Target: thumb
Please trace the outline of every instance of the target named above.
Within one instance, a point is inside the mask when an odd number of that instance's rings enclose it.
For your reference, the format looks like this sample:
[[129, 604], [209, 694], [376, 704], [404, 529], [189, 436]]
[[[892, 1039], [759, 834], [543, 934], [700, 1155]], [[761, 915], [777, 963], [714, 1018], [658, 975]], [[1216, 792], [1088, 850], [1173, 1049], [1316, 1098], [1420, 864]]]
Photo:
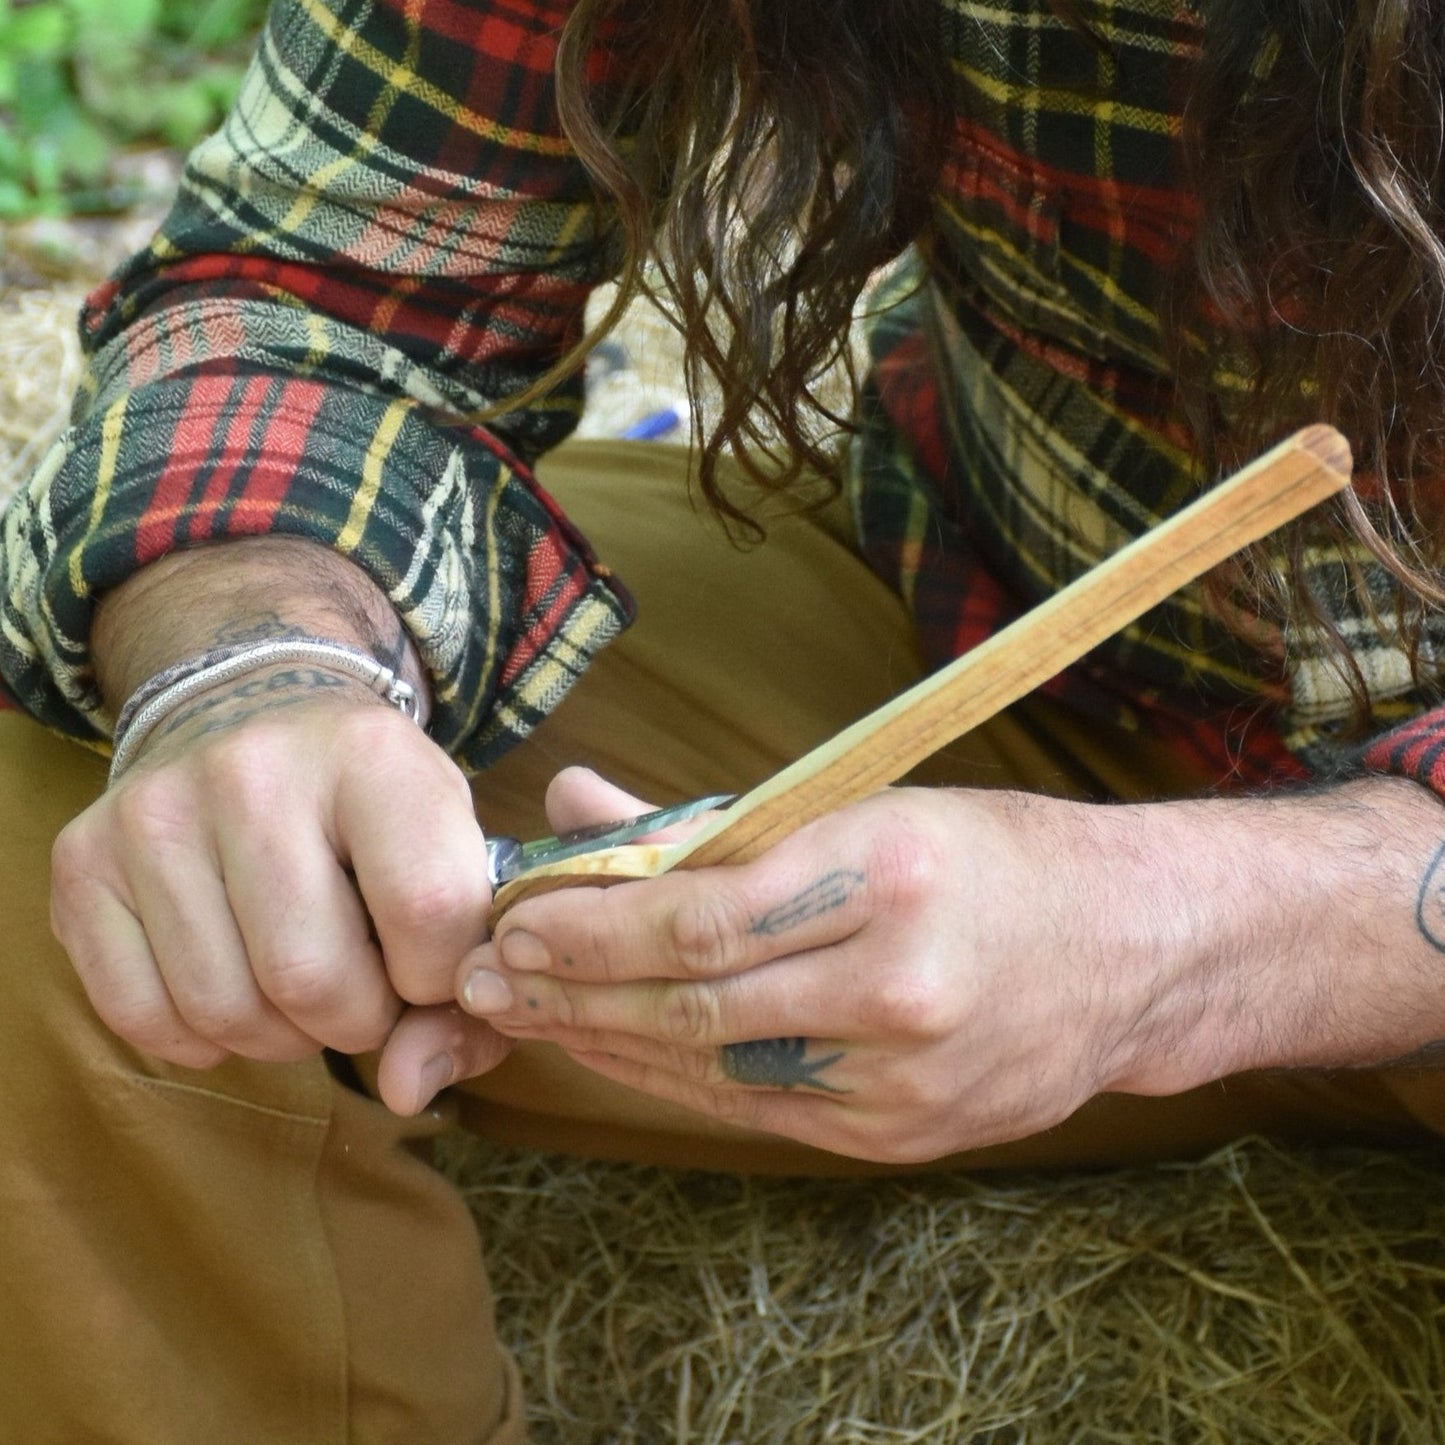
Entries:
[[545, 803], [549, 824], [558, 834], [593, 825], [627, 820], [652, 810], [653, 806], [609, 782], [588, 767], [572, 766], [560, 771], [548, 786]]
[[512, 1041], [495, 1032], [488, 1024], [464, 1014], [457, 1005], [410, 1007], [395, 1025], [381, 1053], [376, 1084], [382, 1101], [397, 1115], [408, 1116], [420, 1113], [443, 1087], [488, 1072], [510, 1052]]

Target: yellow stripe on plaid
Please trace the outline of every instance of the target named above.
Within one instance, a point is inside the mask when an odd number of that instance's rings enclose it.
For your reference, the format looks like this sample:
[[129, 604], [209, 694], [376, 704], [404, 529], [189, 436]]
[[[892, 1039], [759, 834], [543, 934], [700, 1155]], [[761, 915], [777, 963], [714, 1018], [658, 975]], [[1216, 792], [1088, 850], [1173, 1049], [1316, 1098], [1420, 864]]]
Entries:
[[518, 681], [509, 698], [497, 707], [489, 721], [489, 728], [494, 731], [525, 733], [533, 724], [528, 712], [543, 714], [549, 711], [569, 688], [585, 663], [617, 631], [617, 619], [612, 611], [591, 599], [584, 599], [571, 615], [567, 635], [558, 637], [553, 646], [530, 667]]
[[352, 55], [388, 85], [427, 105], [451, 122], [499, 146], [550, 156], [563, 157], [572, 154], [572, 143], [563, 137], [549, 137], [514, 129], [461, 104], [434, 84], [417, 75], [410, 67], [391, 59], [342, 22], [319, 0], [297, 0], [301, 7], [325, 38], [341, 50]]
[[399, 400], [392, 403], [383, 414], [366, 452], [359, 489], [355, 496], [346, 522], [337, 538], [337, 549], [348, 554], [356, 549], [368, 523], [385, 474], [386, 463], [402, 427], [412, 408], [408, 401]]
[[[124, 427], [128, 396], [122, 396], [107, 409], [102, 426], [102, 443], [94, 493], [91, 499], [88, 536], [97, 536], [114, 479]], [[76, 548], [70, 555], [69, 582], [76, 598], [89, 597], [89, 585], [84, 572], [84, 548]]]

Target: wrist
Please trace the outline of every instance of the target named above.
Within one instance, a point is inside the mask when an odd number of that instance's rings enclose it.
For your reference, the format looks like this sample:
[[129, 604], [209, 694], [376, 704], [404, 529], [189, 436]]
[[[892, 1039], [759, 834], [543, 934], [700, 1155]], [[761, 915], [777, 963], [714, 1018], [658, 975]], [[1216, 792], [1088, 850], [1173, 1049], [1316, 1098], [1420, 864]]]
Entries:
[[1236, 965], [1226, 942], [1214, 936], [1208, 891], [1191, 886], [1187, 870], [1191, 849], [1182, 820], [1159, 805], [1096, 804], [1025, 793], [978, 793], [1003, 823], [992, 856], [1009, 862], [1014, 881], [1010, 929], [1000, 951], [1061, 975], [1058, 987], [1073, 997], [1078, 1026], [1076, 1064], [1084, 1096], [1113, 1091], [1172, 1094], [1219, 1075], [1212, 1052], [1217, 1031], [1212, 1016], [1214, 986], [1228, 978]]
[[1172, 1094], [1249, 1069], [1380, 1066], [1445, 1036], [1445, 954], [1419, 926], [1419, 901], [1445, 834], [1445, 812], [1434, 797], [1413, 784], [1371, 780], [1327, 791], [1271, 797], [1088, 808], [1096, 867], [1102, 952], [1114, 960], [1104, 973], [1115, 1006], [1100, 1088], [1145, 1094]]
[[430, 715], [430, 689], [417, 649], [388, 599], [359, 567], [320, 544], [292, 537], [239, 538], [170, 554], [143, 569], [99, 600], [90, 637], [97, 684], [113, 717], [139, 688], [168, 669], [221, 648], [307, 636], [357, 649], [392, 670], [418, 694], [422, 722]]
[[113, 784], [153, 736], [164, 736], [213, 711], [230, 699], [247, 702], [256, 695], [281, 694], [304, 686], [314, 690], [359, 682], [367, 692], [401, 711], [410, 721], [419, 722], [419, 702], [415, 689], [367, 652], [324, 639], [303, 637], [271, 639], [226, 646], [170, 667], [141, 686], [123, 706], [116, 722], [110, 780]]

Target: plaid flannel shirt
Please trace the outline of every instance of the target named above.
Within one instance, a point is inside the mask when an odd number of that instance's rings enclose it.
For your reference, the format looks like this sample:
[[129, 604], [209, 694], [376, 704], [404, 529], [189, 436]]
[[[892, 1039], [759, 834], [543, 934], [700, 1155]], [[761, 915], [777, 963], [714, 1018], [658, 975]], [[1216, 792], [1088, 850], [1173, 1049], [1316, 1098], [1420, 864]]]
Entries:
[[[437, 739], [478, 768], [534, 726], [632, 612], [626, 593], [534, 483], [529, 464], [575, 423], [580, 384], [482, 426], [477, 417], [536, 378], [577, 337], [587, 289], [611, 272], [614, 252], [556, 116], [550, 71], [568, 0], [280, 0], [226, 128], [192, 155], [179, 199], [155, 243], [92, 298], [83, 321], [93, 360], [72, 426], [4, 517], [0, 674], [12, 698], [56, 728], [99, 741], [107, 726], [85, 651], [94, 598], [166, 550], [222, 537], [286, 530], [337, 547], [374, 577], [413, 634], [435, 683]], [[939, 663], [969, 647], [1183, 504], [1200, 486], [1192, 456], [1168, 419], [1169, 382], [1154, 309], [1161, 277], [1193, 214], [1174, 172], [1179, 107], [1199, 45], [1199, 18], [1179, 0], [1088, 0], [1080, 8], [1103, 48], [1068, 28], [1042, 0], [936, 0], [941, 41], [955, 62], [958, 118], [930, 230], [890, 284], [899, 304], [880, 315], [849, 480], [864, 551], [913, 606], [928, 653]], [[1349, 696], [1308, 636], [1284, 636], [1270, 661], [1249, 653], [1188, 588], [1049, 686], [1077, 707], [1173, 740], [1232, 784], [1364, 765], [1409, 774], [1445, 793], [1445, 714], [1351, 592], [1341, 558], [1318, 557], [1316, 584], [1335, 602], [1386, 732], [1365, 751], [1334, 743]]]

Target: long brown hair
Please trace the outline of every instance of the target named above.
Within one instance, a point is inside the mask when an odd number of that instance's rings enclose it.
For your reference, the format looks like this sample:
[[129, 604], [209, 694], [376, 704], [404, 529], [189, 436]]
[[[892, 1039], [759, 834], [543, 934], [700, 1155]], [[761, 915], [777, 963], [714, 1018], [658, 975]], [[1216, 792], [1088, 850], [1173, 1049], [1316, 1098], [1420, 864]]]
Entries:
[[[1322, 629], [1355, 696], [1358, 727], [1369, 719], [1363, 678], [1301, 564], [1306, 548], [1322, 541], [1372, 555], [1398, 584], [1400, 633], [1416, 662], [1427, 609], [1445, 604], [1445, 489], [1445, 119], [1445, 0], [1208, 0], [1205, 46], [1183, 117], [1182, 162], [1201, 203], [1201, 220], [1160, 301], [1160, 317], [1179, 378], [1180, 404], [1201, 452], [1201, 486], [1305, 421], [1330, 420], [1351, 438], [1361, 483], [1332, 512], [1297, 525], [1283, 540], [1292, 562], [1282, 574], [1262, 550], [1222, 581], [1259, 615]], [[557, 68], [562, 121], [617, 217], [623, 257], [618, 301], [584, 346], [616, 321], [651, 265], [684, 338], [691, 394], [710, 376], [721, 390], [721, 409], [701, 439], [700, 486], [713, 507], [746, 527], [748, 513], [718, 485], [716, 461], [729, 448], [761, 489], [789, 490], [805, 474], [832, 474], [837, 456], [825, 432], [849, 426], [817, 398], [817, 378], [846, 353], [849, 322], [869, 276], [924, 227], [952, 122], [951, 79], [932, 0], [713, 0], [578, 0], [564, 30]], [[601, 83], [588, 74], [599, 43], [613, 59]], [[1226, 366], [1248, 383], [1233, 397], [1216, 382]], [[1049, 0], [1056, 13], [1083, 29], [1072, 0]]]
[[[1367, 553], [1394, 583], [1395, 615], [1375, 619], [1399, 636], [1419, 680], [1426, 614], [1445, 605], [1445, 101], [1445, 6], [1431, 0], [1209, 0], [1203, 59], [1184, 114], [1182, 156], [1202, 211], [1192, 248], [1179, 259], [1160, 313], [1181, 382], [1180, 396], [1208, 476], [1237, 465], [1297, 425], [1322, 418], [1342, 429], [1355, 449], [1356, 485], [1336, 504], [1253, 551], [1226, 579], [1243, 582], [1259, 610], [1323, 634], [1355, 699], [1355, 729], [1369, 725], [1364, 679], [1323, 604], [1307, 585], [1306, 550], [1316, 543], [1334, 544], [1345, 559]], [[1375, 606], [1362, 568], [1349, 566], [1356, 603]], [[1213, 379], [1227, 366], [1248, 383], [1233, 395]], [[1287, 571], [1276, 570], [1282, 544]]]
[[[643, 284], [644, 265], [650, 265], [649, 286], [680, 327], [700, 449], [699, 484], [711, 505], [746, 531], [751, 517], [717, 482], [716, 461], [730, 447], [760, 492], [786, 492], [804, 475], [831, 477], [839, 462], [830, 438], [851, 424], [818, 396], [818, 380], [839, 363], [852, 376], [849, 328], [860, 293], [875, 270], [900, 252], [925, 225], [951, 124], [949, 71], [937, 37], [934, 0], [713, 0], [690, 6], [665, 0], [579, 0], [568, 21], [557, 60], [562, 121], [619, 220], [623, 252], [617, 303], [583, 345], [611, 326]], [[588, 87], [582, 76], [599, 39], [605, 43], [615, 84]], [[699, 402], [710, 379], [720, 394], [717, 416], [703, 429]]]

